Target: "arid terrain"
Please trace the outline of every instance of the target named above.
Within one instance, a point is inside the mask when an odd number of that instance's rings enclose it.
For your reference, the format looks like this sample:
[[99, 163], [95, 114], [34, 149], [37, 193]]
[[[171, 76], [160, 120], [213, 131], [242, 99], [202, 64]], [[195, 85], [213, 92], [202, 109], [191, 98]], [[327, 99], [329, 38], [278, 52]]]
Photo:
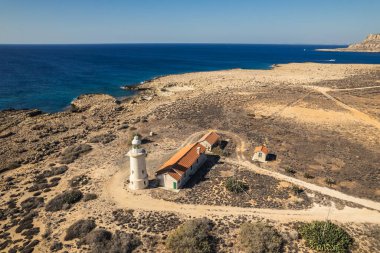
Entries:
[[[245, 70], [239, 69], [166, 76], [141, 84], [135, 96], [117, 99], [103, 94], [83, 95], [76, 99], [67, 111], [49, 114], [34, 110], [6, 110], [0, 112], [0, 228], [0, 252], [85, 252], [93, 250], [89, 237], [68, 237], [68, 227], [82, 219], [90, 222], [86, 225], [117, 235], [122, 232], [132, 233], [139, 241], [134, 252], [167, 252], [164, 242], [170, 232], [186, 220], [196, 217], [209, 217], [214, 223], [214, 233], [217, 238], [217, 252], [239, 252], [236, 247], [239, 225], [247, 221], [266, 221], [278, 229], [285, 239], [284, 252], [311, 252], [295, 231], [300, 222], [329, 219], [341, 225], [355, 238], [352, 252], [375, 252], [380, 250], [380, 65], [368, 65], [295, 63], [275, 66], [270, 70]], [[225, 156], [211, 156], [207, 163], [182, 191], [176, 192], [154, 187], [154, 171], [181, 147], [197, 140], [210, 129], [217, 131], [227, 143]], [[143, 146], [148, 152], [147, 165], [151, 188], [133, 192], [127, 188], [129, 169], [128, 153], [131, 137], [136, 133], [143, 135]], [[265, 143], [277, 160], [262, 164], [251, 163], [254, 147]], [[227, 191], [223, 185], [225, 178], [233, 175], [246, 182], [249, 188], [242, 196]]]

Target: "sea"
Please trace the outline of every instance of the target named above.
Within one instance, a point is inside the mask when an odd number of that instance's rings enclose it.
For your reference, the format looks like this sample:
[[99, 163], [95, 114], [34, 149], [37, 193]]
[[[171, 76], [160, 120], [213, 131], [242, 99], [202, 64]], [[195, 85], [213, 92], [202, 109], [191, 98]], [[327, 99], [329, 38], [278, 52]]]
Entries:
[[97, 45], [0, 45], [0, 110], [7, 109], [38, 109], [50, 113], [64, 110], [72, 100], [82, 94], [95, 93], [105, 93], [117, 97], [131, 96], [133, 92], [119, 88], [124, 85], [135, 85], [159, 76], [200, 71], [208, 71], [238, 68], [247, 69], [270, 69], [273, 64], [298, 62], [335, 63], [333, 64], [352, 63], [380, 64], [380, 53], [323, 52], [314, 50], [318, 48], [331, 48], [342, 47], [346, 45], [266, 45], [244, 44], [101, 44]]

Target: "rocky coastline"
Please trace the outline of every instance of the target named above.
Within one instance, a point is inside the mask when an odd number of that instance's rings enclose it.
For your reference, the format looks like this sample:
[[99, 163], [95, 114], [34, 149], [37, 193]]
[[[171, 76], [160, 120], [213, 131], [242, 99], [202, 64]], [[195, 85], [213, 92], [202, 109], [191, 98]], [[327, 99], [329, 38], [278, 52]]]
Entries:
[[[296, 63], [276, 65], [271, 70], [247, 70], [239, 69], [163, 76], [141, 84], [134, 95], [120, 99], [104, 94], [85, 94], [73, 100], [69, 110], [53, 113], [45, 113], [38, 110], [0, 110], [0, 225], [1, 229], [0, 252], [54, 252], [59, 250], [71, 252], [90, 252], [91, 246], [84, 244], [82, 238], [70, 239], [70, 227], [89, 223], [94, 231], [102, 230], [116, 238], [120, 231], [135, 235], [142, 240], [136, 252], [165, 252], [164, 245], [169, 232], [190, 217], [177, 210], [170, 212], [145, 210], [148, 204], [133, 210], [119, 207], [120, 202], [130, 205], [125, 196], [152, 199], [148, 192], [152, 190], [162, 198], [161, 188], [138, 192], [120, 192], [129, 175], [127, 154], [131, 136], [137, 133], [141, 134], [147, 151], [147, 171], [150, 180], [154, 180], [154, 173], [192, 134], [213, 129], [228, 132], [224, 138], [230, 140], [231, 154], [193, 186], [175, 196], [184, 204], [232, 206], [238, 197], [224, 192], [222, 176], [229, 175], [234, 167], [227, 160], [236, 158], [235, 147], [243, 141], [242, 157], [249, 161], [254, 147], [265, 142], [277, 155], [277, 161], [262, 165], [263, 169], [288, 175], [307, 182], [336, 190], [357, 197], [380, 201], [379, 174], [379, 147], [380, 131], [376, 123], [380, 118], [378, 107], [379, 95], [380, 66], [367, 64], [337, 64]], [[320, 203], [347, 210], [352, 205], [317, 195], [313, 197], [306, 191], [296, 196], [291, 185], [238, 168], [241, 178], [250, 179], [253, 198], [244, 195], [244, 206], [296, 211]], [[243, 220], [264, 220], [262, 216], [237, 216], [232, 212], [225, 215], [210, 215], [220, 236], [218, 252], [231, 252], [234, 248], [235, 238], [230, 234], [236, 234]], [[356, 247], [376, 251], [378, 240], [364, 236], [375, 224], [345, 224], [354, 235], [362, 236]], [[290, 252], [308, 250], [301, 239], [295, 237], [283, 246]], [[291, 223], [267, 219], [286, 235], [295, 226]], [[187, 197], [210, 191], [207, 199]], [[267, 182], [266, 188], [260, 186]]]

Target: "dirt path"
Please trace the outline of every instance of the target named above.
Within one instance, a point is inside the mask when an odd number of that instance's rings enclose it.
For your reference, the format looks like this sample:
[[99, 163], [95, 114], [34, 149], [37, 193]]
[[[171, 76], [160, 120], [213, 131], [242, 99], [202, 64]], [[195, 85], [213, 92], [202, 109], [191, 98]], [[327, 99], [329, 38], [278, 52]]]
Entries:
[[[312, 208], [304, 210], [285, 210], [273, 209], [245, 208], [225, 206], [194, 205], [184, 204], [180, 204], [150, 197], [147, 191], [150, 190], [134, 191], [129, 190], [124, 185], [124, 179], [127, 178], [128, 170], [119, 170], [112, 176], [105, 186], [103, 193], [105, 198], [111, 200], [116, 204], [118, 208], [125, 208], [152, 211], [176, 212], [183, 215], [196, 217], [207, 216], [250, 215], [263, 217], [281, 222], [300, 221], [323, 220], [327, 218], [341, 222], [351, 222], [362, 223], [366, 222], [380, 224], [380, 203], [365, 199], [353, 197], [332, 189], [315, 185], [280, 173], [262, 169], [246, 160], [243, 155], [247, 145], [245, 141], [238, 135], [227, 131], [218, 131], [218, 132], [226, 134], [234, 139], [237, 145], [236, 149], [237, 155], [237, 159], [226, 159], [226, 162], [252, 170], [257, 173], [273, 177], [277, 179], [289, 182], [319, 193], [342, 200], [352, 202], [374, 210], [363, 208], [358, 208], [346, 207], [341, 210], [334, 207], [314, 205]], [[207, 131], [192, 133], [179, 148], [197, 140], [199, 136]]]
[[153, 198], [148, 195], [147, 190], [135, 191], [128, 190], [124, 188], [124, 180], [127, 176], [127, 171], [123, 170], [115, 173], [105, 187], [103, 193], [105, 198], [114, 202], [118, 208], [152, 211], [175, 212], [182, 215], [196, 217], [213, 216], [221, 217], [226, 216], [251, 215], [278, 221], [284, 223], [294, 221], [301, 221], [324, 220], [329, 216], [329, 219], [341, 222], [366, 223], [373, 223], [380, 224], [380, 213], [376, 211], [363, 208], [363, 209], [347, 207], [339, 211], [335, 206], [330, 207], [326, 206], [313, 206], [312, 208], [304, 210], [288, 210], [270, 209], [246, 208], [223, 206], [195, 205], [181, 204]]
[[380, 88], [380, 86], [367, 86], [369, 87], [364, 87], [352, 88], [336, 89], [332, 89], [329, 91], [343, 91], [358, 90], [362, 90], [376, 88]]
[[283, 180], [310, 190], [316, 192], [332, 197], [342, 200], [347, 201], [364, 206], [365, 207], [380, 211], [380, 203], [371, 200], [360, 198], [354, 197], [332, 189], [325, 187], [320, 186], [303, 181], [299, 179], [276, 172], [264, 169], [261, 168], [247, 161], [235, 161], [231, 159], [226, 159], [227, 162], [233, 164], [247, 168], [257, 173], [275, 178], [279, 180]]
[[233, 132], [220, 130], [215, 130], [219, 133], [221, 133], [229, 136], [232, 137], [236, 144], [236, 160], [239, 161], [243, 161], [245, 160], [244, 153], [248, 146], [248, 145], [245, 140], [238, 135], [234, 133]]
[[[336, 104], [349, 111], [357, 118], [366, 123], [375, 127], [380, 130], [380, 122], [366, 114], [346, 104], [335, 98], [329, 94], [327, 93], [330, 91], [339, 91], [339, 89], [332, 89], [324, 87], [314, 86], [305, 86], [313, 89], [319, 92], [329, 99], [335, 102]], [[369, 87], [362, 87], [361, 89], [367, 88], [371, 88]]]

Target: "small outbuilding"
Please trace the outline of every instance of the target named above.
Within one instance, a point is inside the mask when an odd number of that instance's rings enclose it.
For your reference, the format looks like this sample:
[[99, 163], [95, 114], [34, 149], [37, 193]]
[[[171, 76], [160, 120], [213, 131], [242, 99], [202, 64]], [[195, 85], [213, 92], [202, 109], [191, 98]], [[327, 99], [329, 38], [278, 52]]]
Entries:
[[264, 162], [266, 162], [269, 152], [268, 148], [264, 145], [260, 146], [255, 147], [254, 152], [254, 154], [252, 158], [253, 161]]
[[204, 163], [207, 159], [206, 154], [205, 156], [206, 147], [198, 143], [193, 143], [195, 144], [190, 144], [181, 149], [166, 162], [162, 165], [158, 171], [156, 171], [156, 177], [160, 186], [170, 189], [179, 189], [183, 187], [190, 178]]
[[213, 147], [219, 146], [221, 138], [220, 137], [215, 131], [210, 131], [210, 132], [204, 135], [198, 142], [205, 147], [207, 151], [211, 151]]

